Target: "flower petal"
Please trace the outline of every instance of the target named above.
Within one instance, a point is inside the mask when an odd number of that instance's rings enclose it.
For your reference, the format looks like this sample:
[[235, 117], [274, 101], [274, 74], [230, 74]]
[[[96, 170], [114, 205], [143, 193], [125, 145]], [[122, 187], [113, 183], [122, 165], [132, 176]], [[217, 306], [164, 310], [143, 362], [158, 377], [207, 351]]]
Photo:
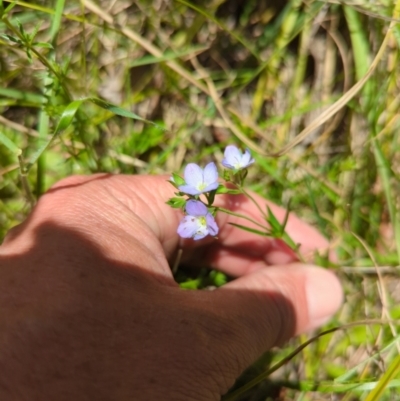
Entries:
[[233, 162], [241, 159], [242, 155], [242, 152], [237, 147], [233, 145], [230, 145], [226, 147], [224, 154], [225, 159], [227, 159], [228, 163], [233, 164], [235, 164]]
[[190, 200], [188, 201], [187, 201], [185, 209], [188, 215], [197, 217], [204, 216], [208, 213], [208, 209], [207, 208], [202, 202], [194, 200]]
[[206, 216], [207, 228], [211, 236], [215, 236], [218, 234], [219, 230], [219, 229], [214, 217], [209, 213]]
[[203, 183], [203, 172], [202, 168], [198, 165], [194, 163], [189, 163], [186, 167], [184, 173], [184, 177], [186, 184], [192, 187], [197, 187]]
[[177, 232], [182, 238], [193, 238], [198, 230], [199, 230], [199, 226], [200, 226], [197, 218], [193, 216], [185, 216], [181, 221], [178, 227]]
[[209, 233], [206, 226], [200, 226], [198, 230], [196, 232], [193, 237], [194, 240], [199, 240], [203, 238], [209, 234]]
[[216, 182], [214, 183], [213, 183], [205, 187], [202, 192], [204, 193], [209, 192], [218, 188], [219, 184], [220, 183]]
[[208, 235], [208, 232], [206, 231], [197, 231], [195, 235], [193, 237], [194, 240], [196, 241], [200, 239], [202, 239]]
[[228, 163], [226, 159], [223, 159], [221, 162], [221, 164], [225, 167], [229, 169], [235, 169], [235, 168], [232, 164]]
[[233, 169], [239, 169], [240, 167], [242, 157], [242, 153], [237, 147], [233, 145], [229, 145], [225, 150], [224, 155], [225, 156], [223, 160], [222, 159], [222, 163], [226, 168]]
[[243, 168], [247, 167], [255, 162], [254, 158], [252, 158], [250, 151], [247, 149], [246, 149], [242, 159], [242, 163]]
[[196, 188], [190, 185], [182, 185], [178, 187], [179, 191], [180, 191], [186, 194], [193, 195], [198, 195], [202, 193], [202, 191], [200, 191]]
[[[218, 180], [218, 171], [216, 166], [215, 163], [211, 162], [207, 164], [204, 170], [204, 183], [207, 185], [213, 184], [217, 182]], [[217, 185], [218, 187], [218, 182]]]

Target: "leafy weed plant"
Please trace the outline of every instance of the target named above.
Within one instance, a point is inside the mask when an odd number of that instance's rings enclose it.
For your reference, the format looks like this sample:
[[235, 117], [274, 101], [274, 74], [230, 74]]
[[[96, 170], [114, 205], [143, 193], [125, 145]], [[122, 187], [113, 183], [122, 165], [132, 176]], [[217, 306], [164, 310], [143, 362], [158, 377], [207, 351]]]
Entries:
[[[97, 0], [43, 0], [36, 2], [0, 1], [0, 238], [24, 217], [48, 186], [67, 175], [100, 172], [135, 174], [153, 174], [180, 171], [187, 162], [206, 163], [223, 160], [223, 149], [230, 144], [249, 148], [256, 161], [246, 180], [248, 187], [275, 202], [291, 209], [330, 238], [338, 260], [328, 260], [327, 255], [314, 255], [318, 263], [337, 271], [346, 289], [346, 303], [333, 322], [315, 333], [292, 340], [285, 348], [267, 353], [245, 373], [224, 400], [294, 399], [299, 400], [400, 400], [398, 320], [400, 316], [399, 264], [400, 250], [399, 196], [400, 190], [399, 93], [400, 1], [259, 1], [213, 0], [202, 2], [183, 0]], [[222, 285], [230, 278], [205, 268], [197, 271], [178, 267], [174, 273], [183, 288], [195, 289]]]

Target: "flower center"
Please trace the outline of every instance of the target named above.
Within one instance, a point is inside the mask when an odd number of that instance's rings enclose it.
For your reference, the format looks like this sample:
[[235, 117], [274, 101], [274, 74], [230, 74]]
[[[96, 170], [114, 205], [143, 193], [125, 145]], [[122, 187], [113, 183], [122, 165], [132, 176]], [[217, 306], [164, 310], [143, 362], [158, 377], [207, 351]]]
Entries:
[[200, 191], [204, 190], [206, 188], [207, 184], [203, 182], [202, 182], [198, 184], [197, 189]]

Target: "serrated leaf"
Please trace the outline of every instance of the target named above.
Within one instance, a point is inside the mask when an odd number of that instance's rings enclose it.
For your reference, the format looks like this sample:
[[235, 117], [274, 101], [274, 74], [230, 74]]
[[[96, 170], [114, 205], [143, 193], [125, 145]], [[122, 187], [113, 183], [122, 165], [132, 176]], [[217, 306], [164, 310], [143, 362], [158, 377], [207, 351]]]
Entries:
[[27, 35], [26, 34], [22, 24], [18, 19], [16, 19], [16, 23], [20, 32], [22, 36], [22, 37], [26, 38]]
[[36, 36], [39, 30], [41, 25], [42, 25], [42, 22], [40, 22], [34, 27], [33, 31], [29, 36], [30, 42], [34, 41], [33, 40]]

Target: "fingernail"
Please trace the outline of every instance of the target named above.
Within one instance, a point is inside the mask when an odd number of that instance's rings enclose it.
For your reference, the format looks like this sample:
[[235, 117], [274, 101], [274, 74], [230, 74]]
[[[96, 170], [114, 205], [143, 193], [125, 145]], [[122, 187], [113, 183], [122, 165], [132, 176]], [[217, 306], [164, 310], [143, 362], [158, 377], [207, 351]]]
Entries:
[[306, 294], [308, 303], [309, 319], [309, 329], [313, 329], [320, 326], [329, 321], [332, 316], [340, 307], [343, 301], [343, 292], [342, 287], [337, 277], [332, 272], [325, 269], [312, 266], [310, 266], [306, 281]]

